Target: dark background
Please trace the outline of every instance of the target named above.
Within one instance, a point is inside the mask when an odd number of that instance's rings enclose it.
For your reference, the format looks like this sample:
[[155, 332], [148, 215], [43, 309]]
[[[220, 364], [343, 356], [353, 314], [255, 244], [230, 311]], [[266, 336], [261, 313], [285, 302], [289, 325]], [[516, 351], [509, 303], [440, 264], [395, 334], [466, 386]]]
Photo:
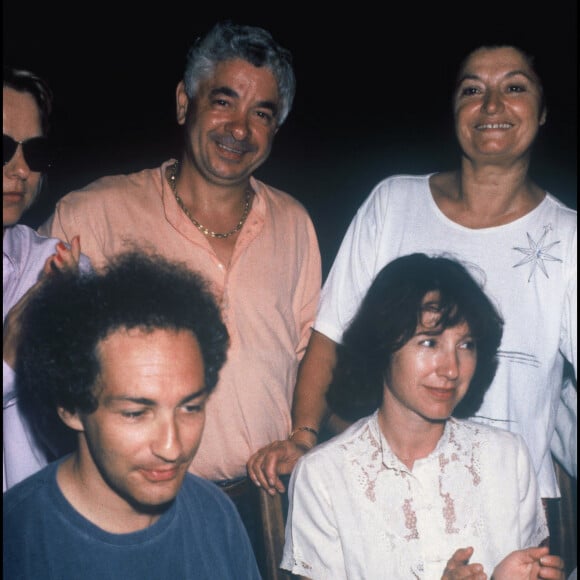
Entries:
[[371, 2], [347, 2], [342, 9], [335, 3], [250, 3], [168, 2], [151, 4], [124, 1], [78, 2], [3, 0], [3, 46], [5, 63], [34, 70], [49, 81], [56, 97], [52, 136], [59, 152], [42, 197], [22, 220], [35, 228], [50, 214], [58, 197], [105, 174], [125, 173], [160, 164], [180, 149], [174, 110], [174, 95], [189, 44], [220, 18], [266, 27], [277, 40], [293, 52], [298, 85], [294, 108], [277, 135], [271, 157], [257, 173], [257, 177], [296, 196], [310, 211], [319, 235], [325, 275], [353, 213], [378, 181], [393, 173], [422, 173], [451, 169], [459, 162], [452, 124], [450, 97], [454, 74], [464, 53], [483, 43], [514, 43], [534, 54], [545, 86], [549, 113], [533, 153], [532, 174], [539, 184], [570, 206], [576, 207], [577, 107], [577, 0], [559, 0], [547, 2], [403, 2], [399, 5]]

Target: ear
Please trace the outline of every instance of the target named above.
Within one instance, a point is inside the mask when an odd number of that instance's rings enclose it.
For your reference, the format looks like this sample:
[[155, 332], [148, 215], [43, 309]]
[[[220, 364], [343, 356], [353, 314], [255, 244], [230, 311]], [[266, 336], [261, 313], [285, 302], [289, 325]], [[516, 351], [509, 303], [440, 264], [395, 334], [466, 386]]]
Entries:
[[189, 104], [189, 98], [186, 92], [184, 82], [180, 81], [177, 86], [176, 91], [176, 111], [177, 121], [179, 125], [183, 125], [186, 121], [186, 117]]
[[547, 109], [548, 108], [544, 107], [541, 114], [539, 122], [539, 125], [542, 126], [545, 124], [547, 117]]
[[76, 431], [83, 432], [84, 430], [84, 426], [78, 412], [72, 412], [68, 410], [63, 407], [58, 407], [57, 412], [61, 420], [70, 428]]

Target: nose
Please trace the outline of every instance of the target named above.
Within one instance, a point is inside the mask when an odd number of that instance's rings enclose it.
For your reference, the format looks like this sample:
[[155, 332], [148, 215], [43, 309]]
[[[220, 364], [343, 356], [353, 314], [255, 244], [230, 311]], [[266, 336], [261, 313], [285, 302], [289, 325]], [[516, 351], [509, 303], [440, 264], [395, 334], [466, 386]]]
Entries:
[[437, 371], [440, 376], [443, 376], [449, 380], [454, 380], [458, 378], [459, 374], [459, 360], [457, 351], [454, 349], [450, 349], [439, 353]]
[[499, 111], [503, 108], [503, 102], [502, 97], [500, 92], [496, 90], [488, 90], [485, 94], [483, 102], [483, 108], [486, 113], [491, 114], [497, 113]]
[[30, 175], [31, 171], [25, 159], [23, 152], [22, 146], [19, 142], [12, 158], [5, 164], [4, 169], [8, 174], [13, 175], [17, 175], [20, 179], [24, 180]]
[[182, 447], [179, 428], [174, 416], [165, 418], [159, 418], [155, 429], [153, 435], [151, 446], [153, 453], [158, 457], [168, 462], [175, 462], [180, 456], [182, 452]]
[[248, 135], [250, 131], [248, 121], [246, 116], [242, 111], [234, 116], [230, 119], [226, 126], [226, 130], [233, 136], [235, 140], [240, 141], [244, 140]]

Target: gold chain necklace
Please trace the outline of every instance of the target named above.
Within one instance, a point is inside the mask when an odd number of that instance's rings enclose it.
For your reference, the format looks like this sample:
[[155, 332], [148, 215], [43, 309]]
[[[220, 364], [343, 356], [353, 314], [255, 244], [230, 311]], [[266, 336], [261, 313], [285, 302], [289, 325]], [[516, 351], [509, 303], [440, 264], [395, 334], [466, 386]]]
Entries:
[[170, 173], [168, 179], [171, 189], [178, 204], [183, 211], [193, 224], [205, 235], [215, 238], [224, 239], [229, 237], [241, 230], [249, 214], [251, 198], [253, 192], [249, 187], [246, 192], [243, 212], [241, 218], [234, 228], [228, 232], [222, 233], [213, 232], [199, 222], [192, 216], [179, 195], [176, 188], [176, 183], [178, 162], [175, 162], [170, 168]]

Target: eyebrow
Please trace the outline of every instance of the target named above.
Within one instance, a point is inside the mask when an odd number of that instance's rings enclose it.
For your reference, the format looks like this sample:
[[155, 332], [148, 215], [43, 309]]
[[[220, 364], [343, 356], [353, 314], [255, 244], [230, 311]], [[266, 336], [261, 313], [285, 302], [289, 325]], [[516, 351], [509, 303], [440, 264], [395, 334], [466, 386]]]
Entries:
[[234, 98], [239, 98], [239, 94], [228, 86], [221, 86], [212, 89], [209, 94], [210, 97], [221, 95], [225, 95]]
[[[234, 90], [227, 86], [220, 86], [212, 89], [209, 93], [209, 98], [215, 97], [220, 95], [224, 95], [233, 98], [239, 98], [239, 94]], [[266, 100], [258, 102], [258, 108], [264, 108], [268, 109], [272, 112], [274, 116], [277, 115], [278, 109], [277, 104], [269, 100]]]
[[[531, 82], [535, 83], [538, 81], [525, 70], [517, 69], [516, 70], [510, 71], [506, 74], [504, 78], [508, 78], [516, 76], [521, 75], [527, 78]], [[482, 80], [481, 77], [475, 74], [471, 74], [467, 73], [458, 79], [457, 86], [459, 86], [463, 81], [468, 80]]]
[[[105, 402], [108, 404], [118, 402], [128, 402], [146, 406], [155, 406], [158, 401], [144, 397], [118, 396], [107, 397]], [[208, 390], [205, 386], [203, 388], [188, 396], [179, 401], [178, 405], [183, 405], [206, 394]]]

